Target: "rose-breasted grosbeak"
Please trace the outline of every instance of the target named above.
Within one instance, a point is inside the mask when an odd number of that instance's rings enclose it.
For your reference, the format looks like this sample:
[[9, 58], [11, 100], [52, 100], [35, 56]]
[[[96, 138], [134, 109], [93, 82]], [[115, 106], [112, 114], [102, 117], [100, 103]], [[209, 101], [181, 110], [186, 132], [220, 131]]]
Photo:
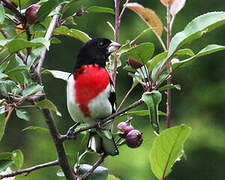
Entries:
[[[69, 77], [68, 81], [67, 90], [67, 104], [69, 112], [73, 120], [77, 122], [92, 124], [99, 122], [104, 118], [112, 114], [115, 110], [115, 103], [116, 97], [112, 82], [108, 73], [105, 68], [108, 57], [111, 53], [119, 48], [120, 44], [104, 38], [94, 38], [83, 45], [79, 52], [75, 65], [73, 74]], [[100, 128], [96, 128], [95, 130], [90, 132], [90, 135], [88, 144], [88, 148], [98, 153], [102, 153], [103, 152], [110, 155], [117, 155], [118, 151], [111, 133], [109, 128], [105, 131]]]

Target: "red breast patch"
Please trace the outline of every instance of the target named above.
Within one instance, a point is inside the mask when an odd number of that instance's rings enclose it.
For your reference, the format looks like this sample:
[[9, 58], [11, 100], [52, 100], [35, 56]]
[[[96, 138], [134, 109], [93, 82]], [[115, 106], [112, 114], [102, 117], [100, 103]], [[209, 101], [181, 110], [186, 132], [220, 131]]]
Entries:
[[76, 82], [74, 85], [74, 87], [76, 91], [76, 95], [75, 100], [80, 106], [81, 111], [83, 112], [85, 117], [91, 117], [90, 112], [88, 106], [89, 101], [93, 99], [94, 98], [106, 88], [110, 82], [108, 73], [105, 68], [102, 68], [97, 65], [84, 65], [78, 70], [74, 73], [74, 78]]

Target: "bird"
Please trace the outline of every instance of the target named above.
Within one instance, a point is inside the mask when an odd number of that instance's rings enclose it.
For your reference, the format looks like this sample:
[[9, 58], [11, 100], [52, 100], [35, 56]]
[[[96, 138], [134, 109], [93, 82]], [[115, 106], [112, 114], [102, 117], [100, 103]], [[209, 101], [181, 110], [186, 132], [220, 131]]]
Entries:
[[[110, 76], [106, 68], [106, 64], [108, 60], [109, 55], [113, 52], [119, 49], [121, 46], [120, 44], [114, 41], [110, 40], [106, 38], [93, 38], [85, 43], [81, 48], [78, 53], [73, 72], [70, 76], [67, 83], [67, 105], [69, 113], [73, 120], [78, 123], [85, 123], [89, 125], [97, 124], [101, 124], [101, 120], [105, 118], [115, 112], [115, 106], [116, 96], [114, 87]], [[114, 156], [118, 154], [118, 150], [111, 132], [110, 128], [102, 129], [98, 127], [90, 132], [89, 138], [87, 146], [89, 150], [94, 151], [100, 154], [104, 153], [108, 155]]]

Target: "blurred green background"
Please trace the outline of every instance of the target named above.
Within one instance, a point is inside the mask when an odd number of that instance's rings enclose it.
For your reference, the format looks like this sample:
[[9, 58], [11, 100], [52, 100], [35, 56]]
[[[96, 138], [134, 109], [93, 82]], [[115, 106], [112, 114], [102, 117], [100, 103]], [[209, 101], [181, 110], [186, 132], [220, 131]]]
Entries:
[[[185, 123], [192, 127], [192, 132], [190, 137], [185, 145], [185, 157], [173, 167], [173, 171], [169, 176], [169, 180], [224, 180], [225, 176], [225, 69], [225, 52], [219, 52], [199, 59], [187, 67], [180, 69], [174, 76], [173, 82], [182, 85], [182, 91], [173, 90], [172, 120], [174, 125]], [[11, 119], [7, 125], [6, 132], [0, 146], [0, 151], [11, 151], [15, 149], [21, 149], [25, 155], [25, 167], [53, 160], [56, 158], [55, 148], [49, 134], [36, 131], [29, 131], [21, 132], [22, 129], [31, 125], [46, 127], [42, 114], [36, 110], [31, 110], [32, 118], [29, 122], [20, 120], [15, 117]], [[110, 157], [104, 162], [104, 166], [108, 167], [110, 172], [122, 180], [154, 180], [156, 179], [151, 172], [148, 157], [152, 142], [153, 133], [147, 117], [140, 118], [134, 117], [135, 119], [133, 123], [134, 127], [144, 133], [144, 144], [139, 148], [135, 149], [131, 149], [125, 146], [121, 147], [119, 156], [115, 157]], [[82, 44], [78, 41], [70, 38], [60, 37], [62, 44], [52, 45], [46, 59], [44, 66], [46, 68], [71, 72], [78, 50]], [[48, 75], [44, 75], [44, 81], [48, 97], [57, 105], [63, 117], [59, 118], [55, 116], [57, 126], [63, 134], [73, 123], [67, 111], [66, 102], [65, 82], [54, 79]], [[225, 5], [223, 0], [205, 1], [188, 0], [184, 9], [178, 14], [174, 24], [173, 34], [182, 30], [190, 20], [199, 15], [212, 11], [225, 11]], [[113, 39], [113, 34], [106, 22], [114, 22], [113, 16], [108, 14], [87, 14], [80, 17], [76, 17], [77, 28], [87, 33], [92, 37], [105, 37]], [[121, 26], [120, 43], [125, 43], [127, 39], [132, 39], [147, 27], [136, 14], [126, 9]], [[193, 48], [195, 52], [209, 44], [225, 44], [225, 26], [223, 26], [207, 34], [187, 47]], [[55, 176], [59, 167], [51, 167], [36, 171], [27, 176], [18, 176], [16, 180], [38, 180], [42, 179], [59, 180], [64, 178]], [[75, 10], [95, 5], [110, 7], [114, 7], [113, 0], [81, 0], [73, 4], [72, 8], [67, 9], [65, 14], [70, 15]], [[121, 67], [119, 73], [116, 91], [119, 103], [131, 85], [132, 80]], [[156, 11], [164, 23], [166, 16], [165, 7], [161, 5], [159, 0], [155, 1], [143, 0], [130, 1], [137, 2]], [[81, 135], [75, 140], [66, 143], [68, 153], [72, 159], [76, 159], [76, 152], [80, 149]], [[151, 31], [138, 41], [143, 42], [149, 41], [154, 43], [156, 47], [156, 53], [163, 51]], [[142, 92], [141, 87], [137, 87], [133, 92], [125, 105], [129, 104], [140, 98]], [[95, 158], [91, 157], [87, 157], [86, 162], [93, 163]], [[144, 105], [136, 109], [146, 109]], [[25, 7], [29, 6], [34, 1], [30, 1]], [[162, 126], [163, 127], [164, 118], [161, 118]], [[162, 105], [161, 110], [165, 111], [164, 105]], [[121, 117], [118, 122], [123, 120]], [[163, 37], [165, 40], [165, 31]]]

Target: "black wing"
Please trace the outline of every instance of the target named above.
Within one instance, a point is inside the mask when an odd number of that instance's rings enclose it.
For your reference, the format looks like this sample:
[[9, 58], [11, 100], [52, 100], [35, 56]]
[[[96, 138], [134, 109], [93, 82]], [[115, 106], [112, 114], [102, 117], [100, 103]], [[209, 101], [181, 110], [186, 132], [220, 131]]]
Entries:
[[113, 85], [113, 83], [110, 77], [110, 86], [111, 88], [109, 98], [110, 103], [112, 107], [112, 113], [116, 112], [116, 96], [115, 89]]

